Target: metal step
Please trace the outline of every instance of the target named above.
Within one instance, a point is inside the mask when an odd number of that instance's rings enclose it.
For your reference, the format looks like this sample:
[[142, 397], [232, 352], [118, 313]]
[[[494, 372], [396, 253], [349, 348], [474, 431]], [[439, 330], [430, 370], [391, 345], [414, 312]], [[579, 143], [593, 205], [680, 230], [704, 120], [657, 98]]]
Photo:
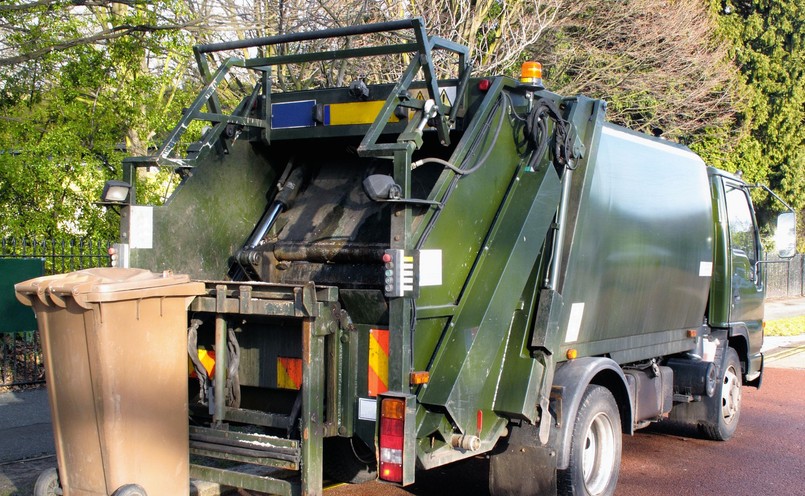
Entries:
[[278, 468], [294, 471], [298, 471], [300, 466], [301, 450], [299, 441], [258, 434], [252, 434], [201, 427], [190, 427], [190, 454], [211, 458]]

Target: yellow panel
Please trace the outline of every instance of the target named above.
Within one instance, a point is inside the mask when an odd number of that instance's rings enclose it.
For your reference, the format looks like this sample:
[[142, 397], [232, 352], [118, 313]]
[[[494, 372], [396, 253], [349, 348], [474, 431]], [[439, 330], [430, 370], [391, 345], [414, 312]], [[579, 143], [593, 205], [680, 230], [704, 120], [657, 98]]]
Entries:
[[[328, 105], [330, 114], [329, 121], [330, 125], [372, 124], [383, 107], [385, 101], [369, 101], [367, 102], [357, 102], [333, 104]], [[388, 122], [399, 122], [398, 118], [392, 114]]]

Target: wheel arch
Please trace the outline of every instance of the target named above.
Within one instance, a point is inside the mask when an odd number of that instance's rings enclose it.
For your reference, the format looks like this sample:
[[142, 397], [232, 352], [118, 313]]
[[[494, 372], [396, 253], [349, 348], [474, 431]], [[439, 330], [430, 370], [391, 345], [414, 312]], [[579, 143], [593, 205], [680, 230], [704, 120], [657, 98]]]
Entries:
[[749, 344], [748, 331], [745, 325], [740, 324], [734, 326], [729, 334], [728, 341], [728, 346], [734, 349], [737, 353], [742, 366], [742, 372], [746, 373], [749, 359]]
[[590, 384], [600, 385], [608, 389], [615, 398], [621, 419], [622, 431], [627, 434], [633, 434], [633, 401], [624, 373], [615, 361], [604, 357], [587, 357], [561, 363], [556, 370], [553, 383], [555, 394], [552, 394], [552, 412], [562, 417], [556, 419], [554, 433], [556, 437], [553, 443], [557, 451], [557, 468], [563, 470], [569, 466], [571, 441], [574, 423], [583, 394]]

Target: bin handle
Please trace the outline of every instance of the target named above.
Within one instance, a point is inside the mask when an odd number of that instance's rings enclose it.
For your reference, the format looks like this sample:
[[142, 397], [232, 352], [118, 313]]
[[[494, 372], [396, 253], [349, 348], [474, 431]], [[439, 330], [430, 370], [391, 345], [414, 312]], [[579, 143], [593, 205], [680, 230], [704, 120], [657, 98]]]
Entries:
[[15, 292], [17, 300], [21, 303], [26, 306], [32, 307], [33, 305], [33, 299], [32, 299], [30, 294], [24, 294], [17, 291]]
[[46, 291], [48, 296], [52, 303], [61, 308], [66, 308], [67, 304], [64, 298], [59, 294], [53, 291], [49, 286]]

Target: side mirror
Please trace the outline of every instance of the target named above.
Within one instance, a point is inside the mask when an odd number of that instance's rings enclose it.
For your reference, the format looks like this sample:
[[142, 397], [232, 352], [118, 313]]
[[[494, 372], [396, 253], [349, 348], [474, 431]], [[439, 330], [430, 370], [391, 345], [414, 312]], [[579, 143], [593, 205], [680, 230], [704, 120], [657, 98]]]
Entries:
[[785, 212], [778, 216], [776, 229], [774, 238], [779, 258], [792, 258], [796, 253], [796, 217], [794, 212]]

